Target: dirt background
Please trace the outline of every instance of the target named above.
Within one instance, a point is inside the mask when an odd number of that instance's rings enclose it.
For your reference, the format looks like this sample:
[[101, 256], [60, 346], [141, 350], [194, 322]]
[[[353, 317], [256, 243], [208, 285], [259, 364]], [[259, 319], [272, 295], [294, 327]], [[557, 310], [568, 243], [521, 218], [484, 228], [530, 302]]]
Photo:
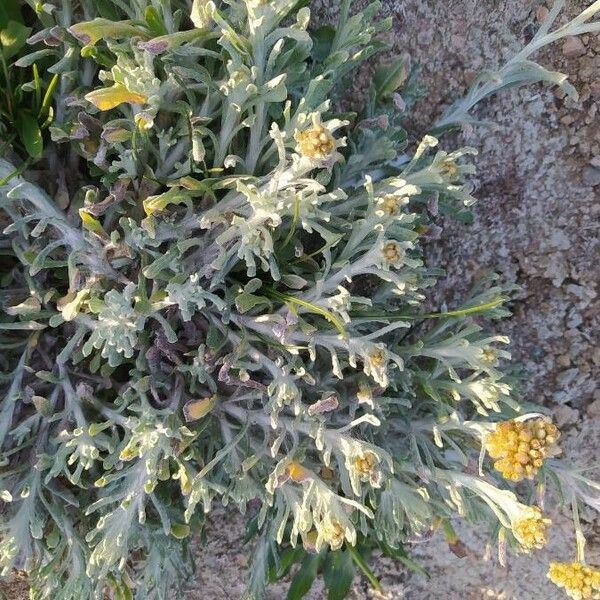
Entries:
[[[581, 467], [597, 464], [600, 447], [600, 392], [597, 387], [600, 371], [600, 306], [598, 301], [600, 193], [600, 37], [584, 36], [580, 43], [570, 40], [544, 51], [537, 57], [542, 64], [569, 74], [580, 95], [580, 101], [565, 100], [562, 94], [542, 85], [511, 91], [485, 102], [475, 114], [496, 124], [494, 128], [479, 128], [462, 140], [478, 149], [477, 203], [472, 226], [447, 221], [440, 239], [427, 247], [428, 261], [449, 271], [432, 301], [459, 299], [477, 275], [489, 269], [521, 287], [511, 304], [515, 315], [498, 326], [512, 340], [513, 359], [527, 370], [524, 394], [551, 407], [564, 433], [564, 454]], [[547, 7], [538, 0], [382, 0], [382, 16], [393, 16], [394, 26], [390, 38], [396, 55], [407, 53], [422, 67], [422, 81], [428, 92], [415, 108], [413, 120], [406, 124], [415, 142], [451, 101], [464, 91], [476, 72], [483, 67], [494, 68], [529, 41]], [[554, 526], [548, 547], [530, 556], [511, 557], [506, 570], [487, 554], [485, 540], [467, 530], [459, 531], [470, 555], [459, 560], [438, 536], [414, 546], [413, 554], [431, 573], [430, 581], [412, 574], [387, 559], [379, 559], [374, 567], [390, 599], [415, 600], [534, 600], [553, 600], [565, 597], [545, 579], [548, 561], [574, 558], [574, 538], [569, 519], [553, 513]], [[192, 600], [236, 600], [247, 582], [247, 559], [241, 551], [242, 521], [220, 512], [213, 517], [209, 543], [198, 551], [198, 575], [186, 597]], [[583, 514], [584, 527], [588, 537], [587, 558], [590, 563], [600, 564], [600, 520], [597, 515]], [[316, 0], [311, 5], [316, 21], [336, 23], [339, 0]], [[25, 598], [25, 586], [4, 583], [0, 585], [9, 600]], [[365, 581], [357, 581], [351, 598], [361, 600], [374, 597]], [[565, 14], [572, 17], [592, 1], [570, 0]], [[286, 597], [286, 583], [270, 588], [269, 599], [282, 600]], [[323, 590], [317, 584], [308, 599], [324, 600]], [[355, 87], [358, 92], [371, 73], [365, 68]], [[355, 1], [354, 10], [364, 4]]]

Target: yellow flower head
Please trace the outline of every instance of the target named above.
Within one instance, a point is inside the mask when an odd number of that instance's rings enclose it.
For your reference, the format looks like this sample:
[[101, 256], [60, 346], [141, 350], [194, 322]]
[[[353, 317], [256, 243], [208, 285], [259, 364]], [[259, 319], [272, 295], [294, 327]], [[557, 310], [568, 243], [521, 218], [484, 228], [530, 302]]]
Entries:
[[388, 241], [384, 243], [382, 250], [383, 258], [386, 264], [394, 266], [399, 266], [402, 262], [405, 256], [405, 252], [398, 242], [394, 241]]
[[482, 362], [493, 367], [498, 365], [499, 362], [497, 353], [493, 348], [487, 347], [482, 350]]
[[537, 473], [545, 458], [552, 455], [556, 452], [556, 443], [560, 435], [557, 427], [545, 418], [536, 418], [523, 421], [510, 420], [499, 423], [491, 434], [486, 438], [486, 448], [491, 458], [495, 459], [494, 466], [507, 480], [519, 481], [525, 478], [532, 479]]
[[320, 123], [316, 123], [310, 128], [296, 134], [296, 140], [298, 143], [298, 150], [300, 154], [314, 160], [321, 160], [330, 156], [336, 149], [336, 140], [329, 130]]
[[536, 507], [531, 507], [531, 512], [529, 516], [517, 520], [512, 526], [512, 530], [515, 537], [521, 546], [524, 552], [528, 552], [533, 549], [539, 549], [546, 545], [547, 541], [547, 527], [551, 524], [551, 520], [543, 517], [541, 511]]
[[442, 175], [450, 180], [456, 180], [460, 174], [460, 169], [457, 163], [454, 160], [448, 159], [441, 164], [440, 172]]
[[374, 366], [379, 368], [384, 367], [387, 363], [387, 358], [386, 354], [384, 350], [380, 348], [376, 348], [371, 352], [369, 353], [368, 358], [369, 362]]
[[368, 451], [354, 458], [353, 465], [361, 480], [368, 481], [376, 470], [377, 465], [379, 461], [377, 457], [373, 452]]
[[572, 563], [550, 563], [548, 574], [548, 578], [557, 586], [563, 588], [568, 596], [574, 600], [600, 600], [600, 570], [583, 564], [578, 562]]
[[332, 521], [325, 524], [323, 528], [324, 539], [333, 551], [338, 550], [342, 547], [345, 537], [345, 533], [344, 526], [338, 521]]
[[383, 213], [390, 216], [394, 216], [398, 215], [403, 204], [403, 199], [393, 194], [386, 194], [380, 202], [381, 209]]

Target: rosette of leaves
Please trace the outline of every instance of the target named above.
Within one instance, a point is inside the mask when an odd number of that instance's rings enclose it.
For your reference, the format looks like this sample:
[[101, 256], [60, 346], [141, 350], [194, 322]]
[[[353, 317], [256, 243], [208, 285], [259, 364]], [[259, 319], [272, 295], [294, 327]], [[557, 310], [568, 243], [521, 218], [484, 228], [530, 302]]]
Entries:
[[[55, 4], [29, 3], [38, 18], [33, 35], [60, 81], [48, 144], [34, 167], [23, 166], [6, 146], [0, 162], [0, 198], [3, 229], [2, 399], [0, 421], [2, 513], [0, 559], [5, 573], [18, 566], [30, 572], [33, 598], [165, 598], [184, 584], [193, 564], [189, 535], [203, 530], [206, 515], [217, 503], [246, 515], [254, 560], [247, 598], [262, 598], [268, 581], [285, 575], [296, 561], [303, 562], [290, 587], [290, 598], [300, 598], [322, 570], [330, 599], [344, 597], [357, 570], [379, 586], [365, 559], [374, 547], [416, 568], [406, 551], [412, 538], [441, 526], [454, 549], [458, 545], [450, 520], [457, 515], [487, 530], [500, 547], [538, 548], [548, 521], [524, 500], [533, 496], [535, 481], [520, 496], [483, 455], [487, 436], [500, 421], [537, 418], [500, 370], [506, 338], [486, 332], [488, 320], [506, 316], [507, 289], [488, 277], [460, 307], [426, 311], [426, 293], [440, 274], [424, 265], [421, 241], [438, 226], [438, 205], [460, 214], [472, 201], [470, 149], [438, 150], [439, 140], [429, 134], [409, 153], [402, 121], [418, 89], [408, 66], [399, 61], [379, 68], [360, 113], [336, 113], [337, 102], [358, 64], [385, 47], [378, 37], [391, 23], [377, 20], [377, 3], [352, 17], [345, 1], [335, 28], [309, 29], [310, 8], [289, 0], [169, 1], [84, 0]], [[575, 508], [582, 502], [598, 507], [598, 488], [553, 455], [535, 459], [537, 482], [554, 481]], [[594, 13], [589, 11], [566, 31], [581, 34]], [[450, 120], [454, 125], [473, 105], [473, 95]], [[37, 55], [21, 53], [18, 64], [31, 64]], [[495, 91], [488, 81], [484, 97]]]

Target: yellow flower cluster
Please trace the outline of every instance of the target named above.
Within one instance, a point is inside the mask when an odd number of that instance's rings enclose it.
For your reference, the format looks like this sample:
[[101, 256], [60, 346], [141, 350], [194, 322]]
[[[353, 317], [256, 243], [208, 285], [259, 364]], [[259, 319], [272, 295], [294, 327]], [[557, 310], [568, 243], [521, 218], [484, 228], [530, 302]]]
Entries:
[[539, 549], [546, 545], [547, 541], [546, 531], [552, 520], [543, 517], [541, 511], [536, 507], [531, 507], [532, 512], [530, 516], [518, 520], [513, 524], [512, 529], [514, 535], [524, 551], [528, 552], [533, 549]]
[[[321, 532], [323, 536], [323, 540], [329, 545], [332, 551], [339, 550], [343, 545], [345, 538], [345, 533], [343, 525], [338, 521], [335, 520], [330, 522], [321, 523]], [[303, 546], [306, 551], [312, 554], [319, 552], [317, 544], [319, 535], [317, 529], [313, 529], [303, 536]]]
[[379, 461], [376, 455], [372, 452], [365, 452], [365, 453], [355, 458], [353, 462], [353, 465], [361, 480], [368, 481], [375, 471]]
[[382, 251], [383, 257], [386, 263], [395, 266], [399, 266], [403, 259], [405, 255], [405, 251], [397, 242], [393, 241], [387, 241], [384, 245]]
[[402, 205], [401, 198], [395, 195], [391, 194], [386, 194], [383, 198], [381, 202], [381, 207], [383, 211], [386, 215], [395, 216], [400, 213], [400, 209]]
[[326, 524], [324, 528], [324, 536], [326, 541], [329, 545], [332, 551], [339, 550], [342, 546], [344, 542], [345, 537], [345, 533], [343, 525], [338, 521], [333, 521]]
[[298, 133], [296, 137], [298, 144], [298, 151], [303, 155], [312, 159], [321, 160], [328, 157], [335, 151], [336, 147], [335, 139], [331, 133], [323, 125], [315, 124], [314, 126], [302, 132]]
[[490, 456], [495, 459], [494, 466], [507, 480], [519, 481], [525, 478], [532, 479], [537, 473], [545, 458], [553, 453], [556, 448], [556, 443], [560, 435], [557, 427], [545, 418], [536, 418], [523, 421], [510, 420], [499, 423], [491, 434], [486, 438], [486, 448]]
[[557, 586], [563, 588], [568, 596], [574, 600], [600, 600], [600, 570], [588, 566], [578, 562], [572, 563], [551, 563], [548, 574], [548, 578]]
[[457, 163], [453, 160], [447, 159], [442, 164], [440, 170], [441, 175], [448, 178], [449, 180], [453, 180], [458, 178], [460, 174], [460, 169]]

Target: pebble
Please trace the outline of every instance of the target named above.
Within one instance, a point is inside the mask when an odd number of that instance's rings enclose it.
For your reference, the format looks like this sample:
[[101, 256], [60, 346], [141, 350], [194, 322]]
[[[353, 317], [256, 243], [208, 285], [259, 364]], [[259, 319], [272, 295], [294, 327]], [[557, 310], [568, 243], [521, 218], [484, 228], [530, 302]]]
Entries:
[[553, 411], [556, 423], [559, 428], [576, 423], [579, 419], [579, 411], [568, 406], [564, 405], [559, 407]]
[[537, 8], [536, 13], [536, 18], [538, 23], [541, 24], [546, 20], [549, 14], [549, 9], [545, 6], [541, 6]]
[[600, 399], [597, 399], [590, 404], [587, 409], [587, 413], [590, 417], [595, 418], [600, 417]]
[[585, 46], [580, 38], [575, 36], [568, 36], [563, 44], [562, 49], [563, 55], [568, 58], [576, 58], [582, 56], [587, 52]]
[[600, 185], [600, 168], [592, 166], [586, 166], [583, 171], [582, 178], [584, 183], [591, 186], [595, 186]]

